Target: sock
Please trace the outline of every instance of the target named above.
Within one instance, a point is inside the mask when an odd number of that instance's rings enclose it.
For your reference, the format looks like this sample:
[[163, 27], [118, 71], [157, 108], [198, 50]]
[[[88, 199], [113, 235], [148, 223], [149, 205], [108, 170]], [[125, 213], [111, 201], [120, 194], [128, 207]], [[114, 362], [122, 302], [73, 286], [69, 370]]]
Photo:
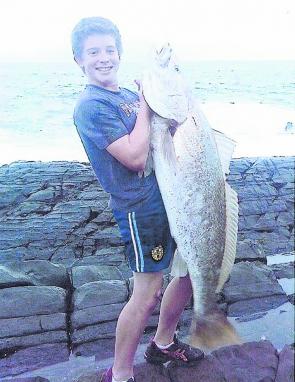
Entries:
[[159, 345], [159, 344], [155, 342], [156, 346], [160, 349], [163, 350], [168, 348], [175, 343], [174, 342], [173, 340], [170, 344], [166, 345]]
[[[115, 376], [112, 376], [112, 382], [128, 382], [129, 378], [128, 380], [118, 381], [113, 377]], [[132, 378], [133, 378], [133, 377], [132, 376]]]

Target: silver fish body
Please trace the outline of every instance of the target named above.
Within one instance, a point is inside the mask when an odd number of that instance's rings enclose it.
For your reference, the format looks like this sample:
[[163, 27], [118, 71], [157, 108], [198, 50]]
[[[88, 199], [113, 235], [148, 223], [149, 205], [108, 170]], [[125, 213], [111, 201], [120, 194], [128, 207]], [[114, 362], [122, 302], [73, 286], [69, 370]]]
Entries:
[[199, 314], [203, 314], [215, 300], [215, 293], [218, 283], [225, 245], [225, 223], [226, 218], [224, 181], [220, 164], [210, 130], [200, 130], [195, 117], [191, 116], [184, 122], [175, 135], [175, 150], [176, 160], [169, 161], [163, 149], [163, 139], [167, 139], [159, 131], [159, 125], [168, 121], [166, 120], [160, 122], [158, 116], [154, 116], [152, 123], [152, 147], [155, 170], [159, 186], [166, 209], [172, 235], [177, 243], [178, 253], [186, 264], [193, 284], [194, 296], [194, 308]]
[[[217, 135], [227, 146], [223, 153], [218, 151], [215, 135], [207, 120], [191, 96], [173, 59], [171, 47], [167, 46], [156, 57], [153, 68], [144, 76], [143, 87], [145, 99], [154, 112], [151, 122], [151, 150], [155, 172], [168, 217], [171, 233], [178, 245], [172, 268], [172, 276], [183, 276], [189, 271], [193, 291], [195, 320], [192, 326], [192, 344], [204, 348], [221, 346], [225, 343], [238, 343], [239, 340], [225, 318], [216, 311], [216, 291], [220, 291], [229, 274], [234, 261], [237, 232], [238, 210], [236, 194], [226, 182], [225, 176], [233, 146], [225, 136], [224, 141], [221, 133]], [[197, 338], [200, 330], [210, 331], [209, 320], [213, 325], [212, 330], [216, 333], [214, 321], [222, 322], [220, 330], [225, 332], [224, 327], [229, 331], [228, 338], [201, 341]], [[169, 127], [172, 120], [180, 124], [174, 136], [171, 136]]]

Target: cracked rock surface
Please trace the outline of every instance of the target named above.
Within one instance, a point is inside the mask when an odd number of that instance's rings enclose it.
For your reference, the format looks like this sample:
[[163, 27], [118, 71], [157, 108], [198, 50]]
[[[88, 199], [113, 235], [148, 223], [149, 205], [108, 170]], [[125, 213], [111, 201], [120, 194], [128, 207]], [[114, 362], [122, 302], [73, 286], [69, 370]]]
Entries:
[[[0, 378], [15, 376], [15, 382], [23, 378], [37, 382], [38, 371], [41, 380], [58, 381], [96, 381], [100, 372], [113, 354], [115, 326], [118, 315], [131, 294], [133, 286], [132, 274], [125, 262], [123, 246], [117, 226], [108, 207], [108, 196], [101, 188], [89, 164], [76, 162], [15, 162], [0, 169]], [[289, 289], [294, 277], [294, 194], [294, 157], [237, 158], [231, 162], [231, 173], [227, 180], [238, 193], [240, 209], [236, 264], [219, 297], [219, 304], [246, 342], [243, 346], [218, 349], [206, 357], [197, 368], [187, 371], [173, 367], [157, 368], [137, 362], [137, 374], [143, 381], [183, 381], [190, 380], [219, 381], [232, 381], [239, 377], [229, 367], [233, 362], [239, 370], [246, 370], [245, 374], [239, 373], [240, 381], [291, 381], [289, 371], [292, 365], [292, 333], [294, 325], [294, 290]], [[79, 358], [95, 356], [95, 373], [78, 374], [75, 368]], [[157, 328], [159, 305], [148, 321], [141, 343], [144, 347]], [[192, 314], [192, 300], [182, 315], [178, 329], [181, 337], [188, 335]], [[164, 289], [171, 279], [168, 272], [165, 276]], [[65, 379], [55, 379], [54, 372]], [[272, 341], [259, 341], [263, 337]], [[60, 364], [58, 373], [53, 370]]]

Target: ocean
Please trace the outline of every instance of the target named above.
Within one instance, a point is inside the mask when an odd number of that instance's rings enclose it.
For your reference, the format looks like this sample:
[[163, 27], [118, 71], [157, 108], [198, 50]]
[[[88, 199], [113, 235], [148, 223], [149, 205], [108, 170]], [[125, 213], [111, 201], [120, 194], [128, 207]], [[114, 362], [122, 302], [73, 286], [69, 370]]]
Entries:
[[[0, 79], [1, 83], [0, 92], [1, 103], [0, 116], [0, 152], [1, 150], [1, 142], [6, 145], [4, 150], [9, 151], [7, 144], [13, 142], [22, 145], [24, 140], [35, 142], [36, 154], [34, 158], [38, 159], [37, 144], [39, 148], [45, 143], [58, 144], [60, 137], [73, 134], [74, 128], [72, 120], [73, 109], [80, 91], [85, 87], [85, 79], [80, 69], [74, 62], [66, 64], [48, 63], [22, 63], [0, 64]], [[194, 63], [184, 62], [180, 68], [195, 94], [202, 103], [213, 102], [232, 103], [246, 102], [278, 106], [290, 110], [294, 110], [295, 96], [295, 61], [199, 61]], [[134, 79], [139, 79], [144, 65], [123, 62], [119, 71], [120, 85], [136, 90]], [[15, 153], [12, 159], [24, 159]], [[18, 149], [11, 147], [14, 151]]]

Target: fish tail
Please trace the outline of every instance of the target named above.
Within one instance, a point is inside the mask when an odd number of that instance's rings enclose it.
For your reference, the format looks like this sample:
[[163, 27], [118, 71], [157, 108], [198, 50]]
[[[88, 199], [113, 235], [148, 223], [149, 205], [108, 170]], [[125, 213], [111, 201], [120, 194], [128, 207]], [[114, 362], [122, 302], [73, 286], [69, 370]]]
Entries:
[[243, 343], [235, 329], [228, 320], [226, 316], [221, 312], [215, 312], [210, 314], [205, 315], [199, 318], [194, 318], [192, 322], [189, 342], [193, 346], [201, 349], [206, 352], [211, 351], [220, 347], [238, 344]]

